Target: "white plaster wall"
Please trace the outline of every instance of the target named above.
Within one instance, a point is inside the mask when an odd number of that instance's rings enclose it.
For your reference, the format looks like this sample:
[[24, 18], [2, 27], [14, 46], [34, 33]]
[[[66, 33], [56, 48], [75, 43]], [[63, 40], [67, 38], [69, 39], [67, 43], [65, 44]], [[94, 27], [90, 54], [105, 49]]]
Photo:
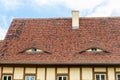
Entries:
[[120, 68], [116, 68], [116, 72], [120, 72]]
[[13, 67], [3, 67], [3, 73], [13, 73]]
[[80, 68], [70, 68], [70, 80], [80, 80]]
[[37, 80], [45, 80], [45, 68], [38, 68], [37, 71]]
[[[3, 75], [1, 73], [2, 72], [2, 68], [0, 67], [0, 75]], [[1, 76], [0, 76], [0, 80], [1, 80]]]
[[35, 74], [36, 72], [36, 68], [25, 68], [25, 73], [28, 74]]
[[14, 79], [23, 79], [24, 75], [24, 68], [22, 68], [18, 67], [14, 69]]
[[106, 68], [94, 68], [94, 72], [106, 72]]
[[82, 80], [93, 80], [93, 73], [92, 68], [82, 68]]
[[47, 71], [46, 80], [55, 80], [55, 75], [56, 77], [55, 72], [55, 68], [47, 68]]
[[115, 80], [115, 75], [114, 68], [108, 68], [108, 80]]
[[57, 68], [57, 73], [68, 73], [68, 68]]

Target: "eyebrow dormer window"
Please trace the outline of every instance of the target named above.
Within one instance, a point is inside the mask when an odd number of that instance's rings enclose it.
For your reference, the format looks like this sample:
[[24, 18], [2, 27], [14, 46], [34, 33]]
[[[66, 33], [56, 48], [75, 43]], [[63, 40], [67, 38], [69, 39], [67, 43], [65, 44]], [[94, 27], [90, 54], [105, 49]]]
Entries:
[[40, 52], [41, 53], [45, 53], [45, 51], [35, 48], [32, 48], [25, 51], [28, 53], [35, 53]]
[[85, 51], [87, 52], [103, 52], [103, 50], [98, 48], [91, 48], [87, 50]]
[[93, 47], [95, 48], [90, 48], [80, 52], [79, 53], [89, 52], [94, 53], [99, 53], [103, 52], [106, 53], [110, 53], [108, 51], [98, 48]]

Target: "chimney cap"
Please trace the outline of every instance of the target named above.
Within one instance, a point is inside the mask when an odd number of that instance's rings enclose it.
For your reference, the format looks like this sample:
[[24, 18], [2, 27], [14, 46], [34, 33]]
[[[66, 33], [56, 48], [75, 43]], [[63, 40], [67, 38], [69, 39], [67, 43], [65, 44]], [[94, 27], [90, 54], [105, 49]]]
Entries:
[[72, 12], [79, 12], [79, 10], [72, 10]]

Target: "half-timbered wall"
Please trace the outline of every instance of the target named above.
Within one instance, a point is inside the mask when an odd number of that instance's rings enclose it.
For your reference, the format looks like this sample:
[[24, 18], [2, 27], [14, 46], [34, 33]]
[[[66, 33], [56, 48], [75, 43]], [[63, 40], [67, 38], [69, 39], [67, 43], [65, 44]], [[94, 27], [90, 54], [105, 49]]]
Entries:
[[94, 77], [95, 79], [95, 74], [102, 73], [106, 74], [106, 80], [116, 80], [116, 73], [120, 73], [120, 67], [75, 67], [71, 66], [73, 67], [0, 67], [0, 73], [1, 71], [0, 76], [1, 74], [0, 79], [1, 80], [2, 80], [2, 76], [5, 75], [12, 75], [12, 79], [15, 80], [25, 80], [25, 76], [28, 75], [33, 75], [35, 76], [35, 80], [57, 80], [57, 76], [63, 75], [68, 76], [68, 80], [95, 80]]

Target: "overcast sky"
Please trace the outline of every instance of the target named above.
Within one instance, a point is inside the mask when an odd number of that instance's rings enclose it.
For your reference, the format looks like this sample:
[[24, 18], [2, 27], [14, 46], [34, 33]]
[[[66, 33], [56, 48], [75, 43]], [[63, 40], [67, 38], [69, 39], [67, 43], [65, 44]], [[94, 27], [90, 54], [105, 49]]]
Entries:
[[74, 10], [79, 10], [80, 12], [80, 17], [107, 17], [116, 16], [120, 16], [120, 0], [0, 0], [0, 39], [4, 39], [4, 37], [8, 29], [13, 18], [56, 18], [67, 17], [71, 17], [71, 11]]

